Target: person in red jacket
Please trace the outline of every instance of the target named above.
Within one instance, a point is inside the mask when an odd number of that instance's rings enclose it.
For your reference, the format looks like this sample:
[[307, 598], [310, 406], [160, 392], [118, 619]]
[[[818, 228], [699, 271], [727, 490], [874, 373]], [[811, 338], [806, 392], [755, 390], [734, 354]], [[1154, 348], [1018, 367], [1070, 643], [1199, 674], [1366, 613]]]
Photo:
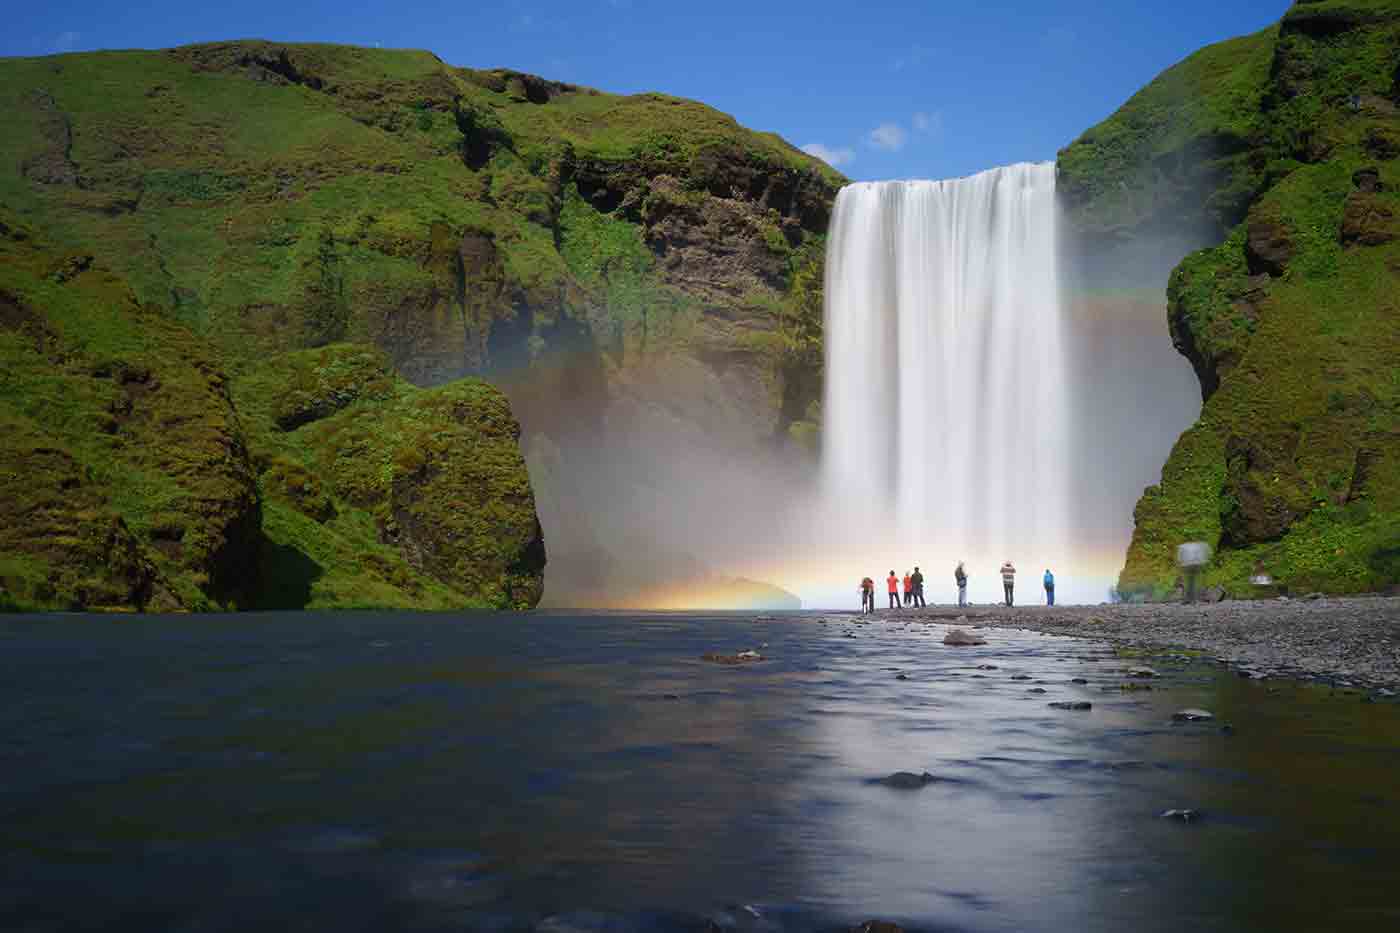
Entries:
[[903, 578], [903, 606], [908, 607], [912, 604], [913, 596], [913, 592], [912, 579], [910, 574], [906, 573]]
[[899, 579], [893, 570], [891, 570], [887, 579], [889, 604], [889, 608], [899, 608]]

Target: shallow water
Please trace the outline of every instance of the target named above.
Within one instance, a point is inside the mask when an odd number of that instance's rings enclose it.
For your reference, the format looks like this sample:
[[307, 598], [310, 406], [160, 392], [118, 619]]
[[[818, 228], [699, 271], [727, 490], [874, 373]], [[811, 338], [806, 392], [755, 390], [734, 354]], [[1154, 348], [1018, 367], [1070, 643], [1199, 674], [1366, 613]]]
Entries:
[[[944, 648], [943, 627], [777, 617], [536, 614], [523, 617], [378, 614], [99, 619], [77, 617], [0, 621], [0, 928], [11, 930], [705, 929], [824, 930], [879, 915], [923, 930], [1193, 930], [1390, 928], [1400, 918], [1400, 707], [1318, 687], [1246, 682], [1207, 662], [1157, 660], [1153, 692], [1119, 690], [1128, 662], [1104, 645], [1012, 631], [989, 632], [986, 647]], [[736, 668], [701, 662], [702, 653], [758, 647], [769, 660]], [[893, 790], [874, 781], [900, 769], [938, 777], [920, 790]], [[1215, 723], [1172, 725], [1171, 712], [1196, 705], [1216, 712]], [[1199, 808], [1205, 818], [1186, 825], [1158, 818], [1165, 808]], [[1090, 700], [1090, 712], [1052, 710], [1050, 700]]]

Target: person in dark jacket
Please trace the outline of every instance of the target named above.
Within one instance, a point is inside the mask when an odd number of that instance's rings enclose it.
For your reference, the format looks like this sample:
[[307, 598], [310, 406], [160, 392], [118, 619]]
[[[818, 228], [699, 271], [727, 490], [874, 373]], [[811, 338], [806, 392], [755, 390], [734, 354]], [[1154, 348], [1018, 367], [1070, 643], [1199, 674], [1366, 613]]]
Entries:
[[914, 590], [914, 602], [916, 607], [926, 607], [924, 596], [924, 579], [919, 567], [916, 566], [912, 575], [912, 579]]

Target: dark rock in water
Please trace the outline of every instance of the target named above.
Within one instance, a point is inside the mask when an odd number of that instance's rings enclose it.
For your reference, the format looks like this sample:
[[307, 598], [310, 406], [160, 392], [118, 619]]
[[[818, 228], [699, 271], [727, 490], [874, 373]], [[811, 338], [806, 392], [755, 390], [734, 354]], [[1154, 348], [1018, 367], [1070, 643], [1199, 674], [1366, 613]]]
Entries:
[[1085, 685], [1089, 682], [1086, 678], [1075, 677], [1077, 678], [1072, 678], [1070, 682], [1074, 684]]
[[1160, 818], [1186, 823], [1199, 821], [1202, 815], [1199, 811], [1192, 809], [1168, 809], [1159, 814]]
[[702, 660], [723, 665], [739, 665], [763, 660], [763, 656], [756, 651], [746, 650], [731, 654], [708, 653], [702, 656]]
[[870, 920], [860, 925], [850, 928], [850, 933], [904, 933], [903, 928], [891, 921], [875, 920]]
[[1088, 710], [1092, 709], [1092, 703], [1085, 701], [1056, 701], [1048, 704], [1052, 708], [1077, 711]]
[[944, 636], [943, 643], [950, 646], [977, 646], [986, 644], [986, 640], [979, 635], [960, 629], [952, 629]]
[[1038, 694], [1044, 694], [1047, 692], [1044, 688], [1038, 687], [1033, 687], [1028, 689], [1027, 693]]
[[999, 666], [991, 664], [983, 664], [978, 666], [978, 670], [997, 670]]
[[1210, 712], [1202, 709], [1192, 708], [1188, 708], [1174, 713], [1172, 717], [1174, 721], [1185, 722], [1208, 721], [1214, 719], [1214, 715]]
[[897, 675], [896, 679], [902, 681], [906, 681], [910, 679], [905, 673], [901, 673]]
[[1025, 674], [1016, 674], [1012, 675], [1010, 679], [1014, 681], [1021, 681], [1030, 680], [1033, 678], [1029, 675]]
[[919, 789], [938, 780], [928, 772], [917, 774], [910, 772], [897, 772], [877, 781], [882, 785], [896, 789], [909, 790]]

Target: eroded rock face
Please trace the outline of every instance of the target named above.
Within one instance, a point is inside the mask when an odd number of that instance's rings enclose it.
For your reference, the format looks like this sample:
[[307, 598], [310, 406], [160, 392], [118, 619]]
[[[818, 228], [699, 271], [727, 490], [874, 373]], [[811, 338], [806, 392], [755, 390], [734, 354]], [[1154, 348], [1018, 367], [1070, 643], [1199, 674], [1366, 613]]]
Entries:
[[1379, 246], [1393, 241], [1400, 236], [1400, 220], [1397, 220], [1395, 208], [1390, 200], [1384, 198], [1374, 191], [1363, 188], [1350, 194], [1346, 201], [1340, 232], [1340, 240], [1345, 245], [1368, 246]]
[[1251, 272], [1267, 274], [1274, 277], [1282, 275], [1287, 264], [1294, 254], [1293, 231], [1281, 220], [1254, 218], [1249, 221], [1247, 229], [1246, 254]]

